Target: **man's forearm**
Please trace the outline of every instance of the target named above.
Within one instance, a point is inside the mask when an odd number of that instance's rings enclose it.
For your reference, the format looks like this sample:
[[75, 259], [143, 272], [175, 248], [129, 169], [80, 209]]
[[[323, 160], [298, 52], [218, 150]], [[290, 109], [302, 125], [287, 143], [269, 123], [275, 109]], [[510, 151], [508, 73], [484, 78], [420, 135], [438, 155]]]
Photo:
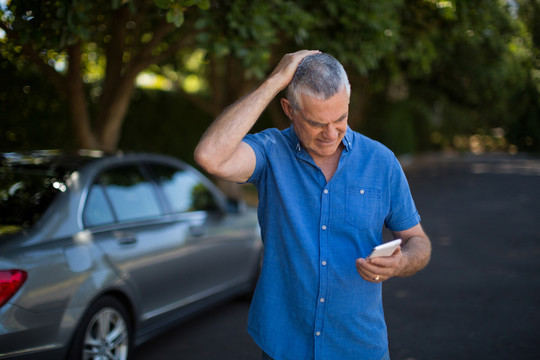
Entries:
[[208, 171], [212, 173], [214, 168], [218, 167], [228, 160], [235, 152], [244, 136], [248, 133], [269, 103], [279, 91], [272, 87], [272, 80], [269, 79], [251, 93], [230, 106], [220, 115], [203, 135], [195, 151], [195, 159], [197, 163]]
[[301, 60], [307, 56], [318, 53], [318, 51], [302, 50], [294, 53], [285, 55], [269, 77], [254, 91], [227, 108], [214, 122], [202, 137], [195, 150], [194, 157], [196, 162], [208, 172], [222, 178], [233, 181], [247, 181], [255, 167], [256, 161], [254, 151], [246, 144], [242, 146], [242, 139], [250, 130], [272, 99], [289, 84]]
[[397, 275], [397, 276], [404, 277], [413, 275], [425, 267], [429, 262], [431, 255], [431, 244], [428, 237], [416, 235], [409, 238], [402, 247], [402, 251], [405, 262], [403, 267]]

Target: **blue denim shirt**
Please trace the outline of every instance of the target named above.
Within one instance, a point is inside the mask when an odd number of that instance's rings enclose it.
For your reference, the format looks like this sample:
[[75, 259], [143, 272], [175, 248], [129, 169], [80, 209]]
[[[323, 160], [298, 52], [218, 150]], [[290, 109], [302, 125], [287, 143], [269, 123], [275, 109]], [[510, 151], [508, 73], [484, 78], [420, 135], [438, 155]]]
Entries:
[[259, 197], [258, 215], [264, 243], [264, 264], [251, 306], [248, 323], [248, 331], [259, 346], [275, 360], [337, 360], [382, 359], [388, 357], [387, 331], [383, 313], [381, 284], [364, 281], [356, 271], [355, 259], [368, 256], [373, 247], [381, 243], [383, 225], [394, 231], [406, 230], [418, 224], [420, 219], [411, 196], [407, 181], [399, 163], [393, 153], [381, 144], [353, 131], [349, 127], [343, 141], [344, 147], [337, 170], [329, 183], [310, 155], [303, 149], [292, 127], [283, 131], [268, 129], [260, 133], [246, 136], [244, 141], [252, 147], [256, 155], [256, 167], [249, 181], [257, 186]]

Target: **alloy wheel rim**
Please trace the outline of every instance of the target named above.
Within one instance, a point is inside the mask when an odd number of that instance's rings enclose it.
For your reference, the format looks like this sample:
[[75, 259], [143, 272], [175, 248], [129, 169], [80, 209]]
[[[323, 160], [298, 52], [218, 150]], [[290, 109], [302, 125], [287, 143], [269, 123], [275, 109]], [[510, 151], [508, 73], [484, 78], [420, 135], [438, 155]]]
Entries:
[[128, 330], [125, 321], [119, 312], [112, 308], [104, 308], [94, 315], [88, 326], [84, 339], [83, 348], [83, 360], [127, 360], [128, 344], [129, 340], [128, 335]]

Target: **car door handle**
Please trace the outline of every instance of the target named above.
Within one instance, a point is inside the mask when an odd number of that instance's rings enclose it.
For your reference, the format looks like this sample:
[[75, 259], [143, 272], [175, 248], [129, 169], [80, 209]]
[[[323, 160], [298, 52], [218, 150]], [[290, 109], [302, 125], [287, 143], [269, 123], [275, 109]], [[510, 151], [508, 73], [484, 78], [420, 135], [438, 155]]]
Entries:
[[137, 238], [136, 238], [135, 234], [129, 233], [118, 232], [116, 233], [115, 234], [115, 238], [116, 237], [119, 244], [122, 245], [128, 245], [133, 244], [137, 242]]

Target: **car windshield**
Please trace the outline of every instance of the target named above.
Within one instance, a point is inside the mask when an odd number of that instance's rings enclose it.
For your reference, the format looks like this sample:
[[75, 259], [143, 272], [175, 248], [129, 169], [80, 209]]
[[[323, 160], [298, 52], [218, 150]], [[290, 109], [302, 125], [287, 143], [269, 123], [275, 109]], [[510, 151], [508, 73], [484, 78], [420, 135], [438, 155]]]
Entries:
[[27, 157], [17, 156], [7, 157], [5, 153], [2, 159], [2, 165], [0, 169], [0, 237], [18, 232], [32, 226], [40, 219], [52, 202], [57, 194], [67, 190], [65, 182], [74, 169], [59, 165], [56, 158], [38, 157]]

